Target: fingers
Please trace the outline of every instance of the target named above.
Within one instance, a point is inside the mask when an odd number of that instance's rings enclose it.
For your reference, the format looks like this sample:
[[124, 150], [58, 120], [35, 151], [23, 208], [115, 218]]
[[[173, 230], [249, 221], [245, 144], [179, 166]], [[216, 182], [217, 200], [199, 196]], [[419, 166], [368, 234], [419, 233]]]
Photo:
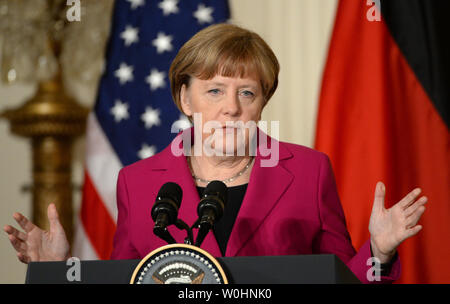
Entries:
[[407, 229], [406, 234], [404, 239], [410, 238], [411, 237], [415, 235], [420, 231], [421, 231], [423, 227], [421, 226], [423, 225], [419, 225], [415, 226], [409, 229]]
[[30, 261], [31, 263], [31, 258], [27, 256], [22, 253], [18, 252], [20, 253], [17, 253], [17, 256], [19, 260], [23, 263], [28, 264]]
[[26, 254], [27, 246], [25, 242], [20, 240], [13, 235], [14, 234], [9, 234], [9, 236], [8, 237], [15, 250], [17, 251], [17, 256], [20, 262], [27, 264], [31, 261], [31, 258]]
[[8, 238], [10, 241], [13, 247], [17, 252], [17, 256], [19, 260], [23, 263], [28, 264], [31, 260], [27, 253], [28, 247], [26, 242], [28, 235], [27, 233], [32, 231], [36, 226], [24, 216], [20, 213], [14, 213], [13, 217], [16, 221], [25, 231], [25, 233], [9, 225], [4, 226], [4, 231], [8, 234]]
[[17, 252], [17, 256], [19, 260], [23, 263], [27, 264], [32, 260], [26, 255], [27, 247], [26, 241], [27, 237], [28, 236], [24, 233], [9, 225], [4, 226], [4, 231], [8, 234], [8, 238], [13, 247]]
[[374, 200], [373, 209], [377, 210], [381, 210], [384, 209], [385, 197], [385, 186], [382, 182], [378, 182], [375, 189], [375, 195]]
[[50, 226], [50, 231], [56, 231], [61, 229], [62, 227], [62, 226], [59, 221], [59, 216], [57, 212], [55, 204], [54, 205], [53, 203], [49, 205], [47, 209], [47, 215], [49, 220]]
[[418, 196], [421, 192], [421, 191], [418, 187], [411, 192], [399, 203], [404, 208], [404, 215], [406, 219], [405, 225], [404, 238], [405, 239], [409, 238], [415, 235], [422, 230], [423, 226], [417, 224], [426, 209], [424, 205], [428, 202], [428, 198], [424, 196], [420, 197], [417, 201], [415, 201]]
[[416, 211], [410, 216], [407, 219], [406, 223], [406, 227], [407, 229], [413, 227], [417, 224], [425, 210], [425, 206], [421, 205], [423, 206], [418, 207]]
[[9, 235], [8, 237], [15, 250], [18, 252], [25, 252], [27, 248], [27, 247], [26, 243], [17, 238], [13, 235]]
[[428, 199], [427, 197], [423, 196], [414, 203], [408, 207], [404, 210], [405, 214], [405, 217], [409, 217], [416, 212], [419, 208], [427, 203]]
[[414, 202], [421, 192], [421, 190], [420, 188], [416, 188], [405, 196], [398, 204], [404, 209], [408, 208]]
[[30, 221], [25, 216], [20, 213], [15, 213], [14, 212], [13, 217], [16, 221], [25, 231], [25, 232], [29, 232], [35, 228], [35, 225]]
[[8, 238], [13, 247], [17, 252], [17, 256], [20, 261], [27, 264], [30, 262], [30, 258], [26, 255], [27, 248], [28, 248], [26, 243], [27, 235], [24, 233], [9, 225], [8, 225], [4, 227], [4, 231], [8, 234]]
[[27, 239], [27, 235], [24, 233], [9, 225], [7, 225], [4, 227], [4, 231], [9, 235], [14, 235], [14, 236], [22, 241], [26, 241]]
[[[423, 196], [416, 200], [418, 196], [422, 193], [420, 188], [416, 188], [403, 198], [399, 203], [401, 207], [402, 207], [404, 211], [404, 215], [406, 219], [406, 229], [408, 229], [408, 234], [414, 235], [423, 228], [420, 225], [416, 226], [421, 217], [425, 211], [425, 205], [429, 199], [427, 197]], [[419, 229], [416, 231], [412, 228]], [[415, 228], [419, 226], [421, 228]]]

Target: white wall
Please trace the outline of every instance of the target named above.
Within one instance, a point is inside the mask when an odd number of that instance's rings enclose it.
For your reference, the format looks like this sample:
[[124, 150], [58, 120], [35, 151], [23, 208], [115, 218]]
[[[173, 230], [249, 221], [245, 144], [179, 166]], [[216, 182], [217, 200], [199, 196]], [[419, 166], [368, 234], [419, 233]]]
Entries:
[[[263, 114], [263, 120], [280, 120], [280, 139], [308, 146], [313, 144], [317, 102], [323, 65], [327, 50], [330, 32], [331, 32], [337, 0], [230, 0], [231, 11], [233, 22], [257, 32], [271, 45], [281, 64], [280, 82], [279, 87]], [[5, 224], [15, 224], [12, 215], [16, 210], [30, 216], [31, 194], [21, 192], [21, 187], [31, 182], [31, 154], [28, 140], [11, 135], [8, 122], [0, 119], [0, 222], [2, 229]], [[0, 232], [0, 283], [23, 283], [25, 279], [26, 266], [18, 261], [5, 232]], [[32, 96], [35, 90], [35, 85], [22, 85], [6, 86], [0, 83], [0, 112], [7, 108], [16, 107]], [[82, 184], [84, 140], [80, 139], [75, 145], [74, 174], [74, 183]], [[94, 99], [93, 88], [80, 88], [75, 96], [82, 104], [91, 105]], [[75, 212], [79, 207], [80, 195], [76, 194], [74, 198]]]
[[280, 121], [280, 139], [312, 147], [315, 126], [316, 108], [322, 70], [328, 47], [328, 43], [334, 20], [335, 9], [337, 1], [333, 0], [239, 0], [230, 1], [234, 22], [255, 31], [263, 37], [273, 49], [280, 62], [281, 69], [278, 89], [263, 113], [263, 120], [275, 120]]

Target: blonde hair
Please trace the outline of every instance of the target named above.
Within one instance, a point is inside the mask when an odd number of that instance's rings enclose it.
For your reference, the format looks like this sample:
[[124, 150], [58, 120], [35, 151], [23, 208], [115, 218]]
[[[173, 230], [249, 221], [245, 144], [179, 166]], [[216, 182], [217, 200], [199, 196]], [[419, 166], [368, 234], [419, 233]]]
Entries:
[[180, 102], [180, 92], [183, 84], [189, 87], [189, 83], [192, 76], [205, 80], [210, 79], [217, 75], [228, 77], [242, 77], [253, 76], [260, 80], [265, 100], [265, 104], [273, 96], [278, 84], [279, 63], [274, 53], [264, 40], [257, 34], [235, 25], [222, 23], [210, 26], [200, 31], [182, 46], [172, 63], [169, 72], [172, 96], [178, 108], [183, 113]]

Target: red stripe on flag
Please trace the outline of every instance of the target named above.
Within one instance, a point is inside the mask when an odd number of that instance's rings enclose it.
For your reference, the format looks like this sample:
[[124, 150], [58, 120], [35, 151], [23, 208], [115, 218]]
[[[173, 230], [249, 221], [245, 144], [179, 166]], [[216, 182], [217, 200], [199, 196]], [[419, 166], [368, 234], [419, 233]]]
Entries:
[[109, 259], [113, 248], [113, 239], [116, 228], [116, 225], [114, 221], [106, 208], [93, 183], [87, 171], [85, 171], [85, 180], [83, 190], [83, 202], [81, 208], [81, 220], [87, 235], [100, 260], [105, 260]]

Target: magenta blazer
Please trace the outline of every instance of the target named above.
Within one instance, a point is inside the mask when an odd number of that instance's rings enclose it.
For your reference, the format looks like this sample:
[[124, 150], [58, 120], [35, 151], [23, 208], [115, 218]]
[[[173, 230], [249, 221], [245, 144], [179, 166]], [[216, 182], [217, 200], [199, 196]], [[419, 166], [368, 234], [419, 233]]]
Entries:
[[[344, 262], [363, 283], [368, 283], [366, 275], [369, 268], [367, 261], [371, 256], [369, 240], [356, 252], [351, 242], [329, 159], [325, 154], [303, 146], [283, 142], [279, 142], [279, 161], [276, 167], [261, 167], [261, 160], [271, 158], [261, 156], [258, 149], [247, 190], [227, 245], [226, 256], [257, 256], [319, 254], [335, 254]], [[151, 210], [160, 187], [167, 182], [176, 182], [182, 187], [183, 195], [179, 217], [191, 226], [197, 218], [196, 212], [199, 196], [185, 156], [174, 156], [169, 145], [166, 149], [151, 157], [137, 162], [122, 169], [118, 175], [117, 192], [118, 218], [111, 259], [141, 259], [153, 250], [167, 244], [152, 233], [154, 223], [151, 217]], [[214, 234], [210, 231], [201, 247], [214, 256], [220, 257], [221, 253]], [[381, 282], [392, 282], [400, 277], [400, 262], [397, 258], [388, 277], [381, 277]], [[169, 230], [178, 243], [183, 243], [186, 233], [171, 226]]]

